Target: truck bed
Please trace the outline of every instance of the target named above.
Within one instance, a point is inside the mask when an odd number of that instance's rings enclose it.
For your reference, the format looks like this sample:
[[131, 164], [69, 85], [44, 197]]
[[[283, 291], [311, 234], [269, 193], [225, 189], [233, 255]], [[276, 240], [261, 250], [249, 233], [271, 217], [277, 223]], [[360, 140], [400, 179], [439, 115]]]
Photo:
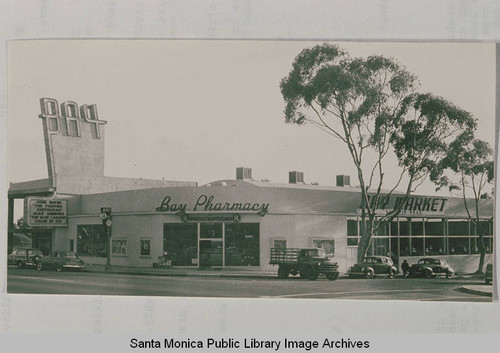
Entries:
[[277, 264], [275, 265], [284, 264], [293, 264], [298, 262], [298, 258], [300, 249], [296, 248], [288, 248], [284, 249], [276, 248], [271, 248], [270, 257], [270, 264]]

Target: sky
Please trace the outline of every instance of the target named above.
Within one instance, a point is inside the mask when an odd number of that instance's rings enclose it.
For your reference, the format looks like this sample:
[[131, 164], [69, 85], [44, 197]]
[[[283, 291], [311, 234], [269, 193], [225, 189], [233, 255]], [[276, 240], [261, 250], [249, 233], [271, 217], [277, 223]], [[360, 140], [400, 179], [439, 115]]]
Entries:
[[[306, 183], [317, 182], [322, 185], [335, 185], [336, 174], [350, 174], [352, 185], [356, 184], [355, 170], [344, 144], [312, 126], [300, 126], [284, 124], [284, 103], [278, 84], [289, 72], [294, 59], [304, 48], [314, 46], [316, 42], [294, 41], [97, 40], [54, 40], [32, 41], [10, 41], [8, 51], [8, 181], [15, 182], [46, 178], [47, 172], [39, 101], [41, 97], [56, 98], [60, 103], [71, 99], [79, 104], [96, 104], [100, 119], [107, 121], [105, 147], [105, 175], [117, 177], [195, 181], [202, 185], [215, 180], [235, 178], [235, 168], [242, 166], [252, 168], [254, 180], [269, 179], [274, 182], [288, 182], [288, 172], [294, 170], [303, 171]], [[494, 146], [495, 92], [495, 45], [490, 43], [452, 43], [336, 42], [353, 57], [376, 54], [395, 58], [420, 79], [420, 92], [429, 92], [443, 97], [470, 112], [478, 119], [477, 136]], [[418, 190], [422, 193], [432, 193], [436, 187], [428, 183]], [[388, 168], [388, 174], [396, 176], [397, 168]], [[16, 203], [16, 219], [22, 215]]]

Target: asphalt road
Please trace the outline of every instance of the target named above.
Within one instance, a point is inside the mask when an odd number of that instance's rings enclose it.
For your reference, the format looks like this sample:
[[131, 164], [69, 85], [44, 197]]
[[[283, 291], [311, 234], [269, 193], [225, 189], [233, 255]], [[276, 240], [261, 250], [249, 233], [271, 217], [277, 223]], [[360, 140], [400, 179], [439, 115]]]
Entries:
[[340, 278], [335, 281], [330, 281], [320, 277], [317, 281], [302, 280], [297, 278], [284, 279], [270, 278], [254, 278], [185, 277], [150, 276], [105, 273], [38, 271], [31, 269], [8, 268], [7, 289], [8, 293], [44, 294], [110, 295], [157, 296], [208, 297], [285, 298], [365, 299], [382, 300], [458, 301], [473, 302], [490, 302], [491, 298], [463, 292], [458, 289], [465, 285], [482, 284], [481, 280], [465, 279], [447, 279], [443, 278], [427, 279], [380, 278], [370, 279], [350, 279]]

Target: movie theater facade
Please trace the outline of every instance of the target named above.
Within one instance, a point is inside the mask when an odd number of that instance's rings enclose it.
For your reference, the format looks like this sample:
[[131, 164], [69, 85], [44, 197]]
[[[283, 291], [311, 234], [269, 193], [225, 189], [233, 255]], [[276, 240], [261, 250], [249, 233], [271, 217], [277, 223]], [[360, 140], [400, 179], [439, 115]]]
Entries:
[[[49, 178], [35, 181], [11, 184], [9, 191], [9, 224], [12, 224], [13, 200], [20, 197], [25, 200], [25, 218], [32, 231], [33, 245], [43, 239], [44, 249], [68, 249], [74, 251], [87, 262], [93, 264], [106, 264], [108, 245], [111, 251], [111, 266], [152, 267], [163, 255], [172, 261], [172, 266], [205, 267], [248, 267], [269, 269], [269, 252], [272, 247], [321, 247], [334, 257], [343, 272], [356, 262], [359, 238], [360, 190], [346, 185], [346, 178], [341, 176], [339, 186], [306, 185], [300, 172], [289, 172], [289, 183], [276, 183], [252, 180], [250, 168], [237, 168], [235, 179], [216, 181], [200, 187], [195, 183], [104, 177], [104, 121], [98, 120], [96, 106], [78, 106], [72, 101], [59, 105], [56, 100], [44, 98], [41, 102]], [[425, 256], [444, 258], [458, 272], [475, 272], [479, 259], [478, 240], [461, 198], [412, 195], [403, 205], [401, 214], [377, 233], [370, 242], [369, 254], [390, 256], [401, 263], [405, 259], [412, 263]], [[481, 200], [479, 211], [488, 231], [485, 237], [486, 262], [492, 261], [493, 243], [493, 201]], [[390, 195], [378, 207], [381, 214], [404, 201], [400, 195]], [[102, 224], [102, 208], [111, 209], [110, 238]], [[90, 154], [81, 152], [82, 140]], [[74, 153], [68, 158], [68, 149]]]

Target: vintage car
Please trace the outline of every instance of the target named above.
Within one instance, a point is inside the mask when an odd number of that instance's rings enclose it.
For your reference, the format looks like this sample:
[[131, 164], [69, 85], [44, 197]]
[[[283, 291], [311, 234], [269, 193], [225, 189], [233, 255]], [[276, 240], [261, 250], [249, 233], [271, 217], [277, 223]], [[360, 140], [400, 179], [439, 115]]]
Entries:
[[16, 265], [19, 269], [24, 267], [29, 266], [35, 267], [40, 259], [44, 257], [42, 251], [36, 248], [19, 248], [13, 250], [11, 254], [8, 255], [7, 262], [8, 265]]
[[350, 267], [348, 271], [348, 275], [350, 278], [357, 277], [372, 278], [377, 275], [386, 275], [390, 278], [393, 278], [398, 271], [393, 262], [391, 258], [383, 256], [369, 256], [364, 258], [363, 258], [362, 262]]
[[492, 263], [488, 263], [486, 266], [485, 279], [485, 283], [487, 284], [491, 284], [493, 279], [493, 267]]
[[69, 251], [53, 251], [46, 257], [45, 257], [38, 262], [36, 267], [39, 271], [46, 268], [52, 268], [59, 272], [65, 269], [73, 269], [80, 270], [86, 267], [85, 263], [73, 252]]
[[415, 264], [411, 265], [409, 272], [409, 277], [423, 277], [428, 278], [435, 277], [443, 275], [447, 278], [451, 278], [456, 272], [443, 260], [435, 258], [422, 258]]

